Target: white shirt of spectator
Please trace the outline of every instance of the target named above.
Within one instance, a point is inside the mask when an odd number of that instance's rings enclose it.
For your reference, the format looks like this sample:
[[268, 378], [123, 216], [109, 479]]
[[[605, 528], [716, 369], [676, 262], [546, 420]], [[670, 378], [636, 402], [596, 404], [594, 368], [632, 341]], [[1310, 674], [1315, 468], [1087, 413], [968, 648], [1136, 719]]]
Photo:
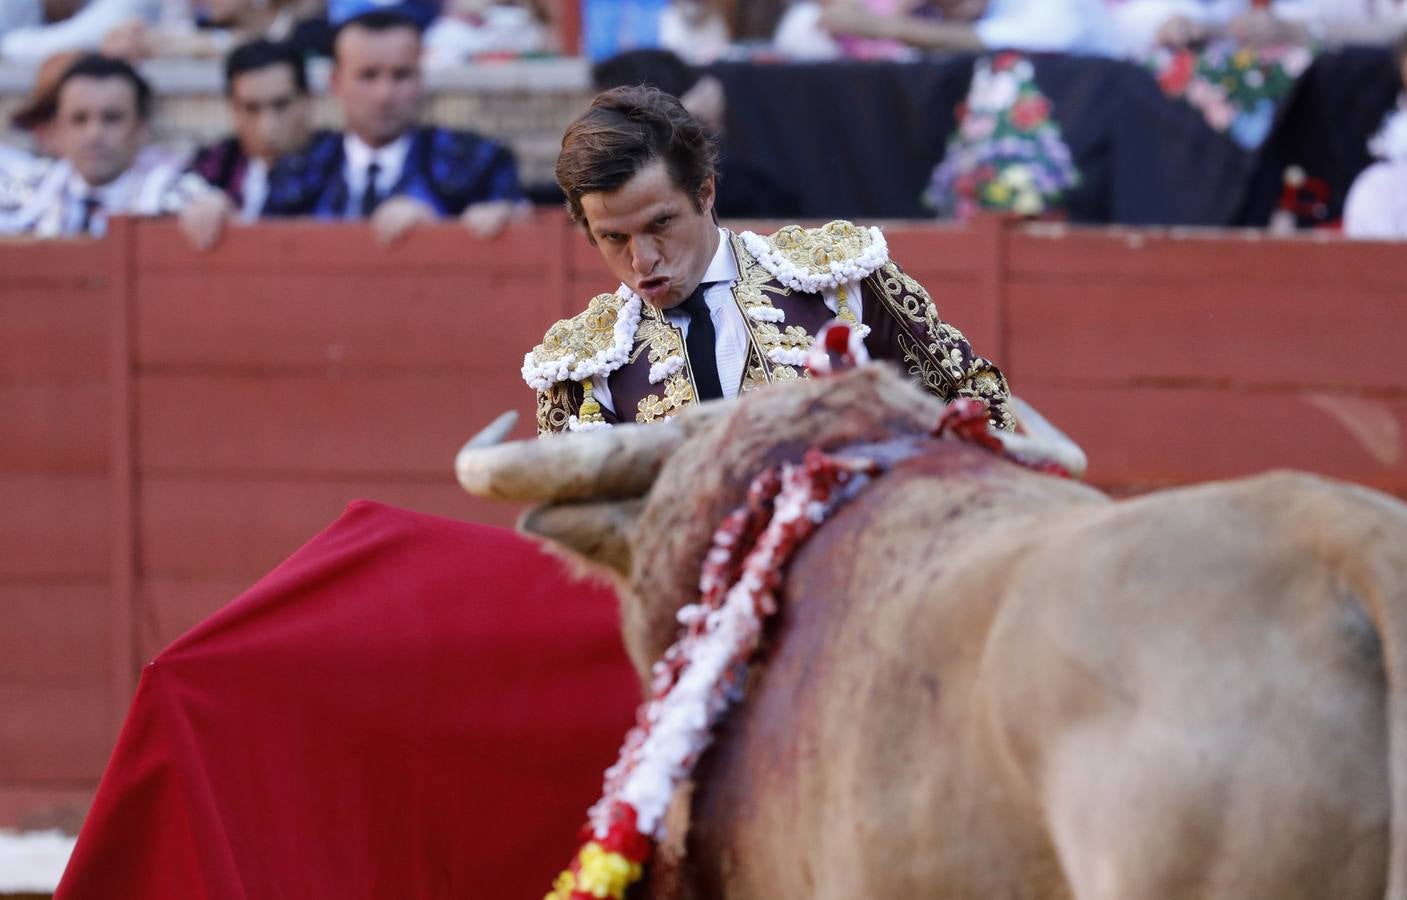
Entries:
[[1389, 162], [1374, 163], [1356, 178], [1347, 196], [1344, 211], [1344, 232], [1348, 237], [1360, 239], [1393, 240], [1407, 239], [1407, 161]]
[[109, 183], [94, 189], [64, 160], [45, 161], [30, 173], [12, 208], [0, 211], [0, 232], [31, 234], [40, 238], [77, 234], [84, 217], [84, 199], [90, 196], [100, 204], [90, 225], [90, 232], [100, 236], [105, 230], [109, 215], [126, 214], [153, 216], [177, 212], [195, 197], [215, 190], [193, 173], [186, 171], [185, 160], [153, 146], [142, 151], [133, 166]]
[[1357, 176], [1350, 189], [1345, 202], [1343, 223], [1346, 236], [1363, 239], [1407, 239], [1407, 95], [1399, 98], [1397, 109], [1388, 115], [1381, 129], [1369, 142], [1369, 152], [1379, 160]]
[[374, 161], [379, 168], [376, 187], [379, 196], [384, 198], [400, 179], [412, 139], [410, 134], [406, 134], [382, 148], [373, 149], [356, 135], [348, 133], [344, 135], [344, 178], [348, 189], [346, 214], [348, 218], [360, 218], [361, 201], [367, 186], [366, 177], [370, 166]]
[[251, 157], [247, 163], [241, 190], [242, 198], [241, 218], [246, 221], [254, 221], [259, 218], [267, 198], [269, 183], [268, 177], [269, 169], [265, 160]]
[[[1106, 6], [1106, 0], [990, 0], [985, 13], [972, 26], [988, 50], [1016, 50], [1114, 56], [1121, 52], [1122, 45]], [[820, 26], [821, 4], [807, 1], [791, 4], [778, 26], [775, 41], [778, 51], [799, 59], [833, 59], [842, 53], [841, 46]]]
[[[67, 50], [96, 50], [110, 30], [131, 19], [140, 19], [164, 29], [188, 31], [194, 27], [187, 0], [85, 0], [78, 12], [67, 19], [53, 24], [36, 24], [32, 27], [15, 28], [0, 38], [0, 56], [37, 62], [54, 53]], [[16, 0], [0, 0], [0, 5], [12, 4]]]
[[1121, 54], [1122, 46], [1103, 0], [990, 0], [983, 15], [973, 26], [985, 46], [991, 49], [1001, 49], [1113, 56]]
[[[719, 245], [701, 280], [705, 287], [704, 296], [716, 334], [715, 360], [724, 398], [736, 397], [740, 389], [749, 352], [750, 332], [741, 310], [732, 295], [732, 288], [741, 276], [728, 231], [720, 227], [718, 231], [720, 238]], [[622, 421], [631, 421], [629, 410], [623, 413], [615, 409], [606, 377], [592, 376], [593, 395], [597, 401], [617, 414]], [[863, 313], [859, 279], [847, 284], [847, 305], [859, 321]], [[668, 309], [663, 315], [687, 339], [689, 324], [688, 313]], [[822, 293], [823, 300], [832, 312], [838, 311], [837, 290], [830, 289]]]

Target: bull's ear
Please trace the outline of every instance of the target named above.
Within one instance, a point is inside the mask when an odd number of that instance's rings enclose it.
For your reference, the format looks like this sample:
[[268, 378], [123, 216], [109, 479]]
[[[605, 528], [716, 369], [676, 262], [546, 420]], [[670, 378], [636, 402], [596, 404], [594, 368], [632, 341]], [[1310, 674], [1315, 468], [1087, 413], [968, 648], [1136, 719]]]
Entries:
[[520, 532], [539, 537], [565, 551], [569, 557], [608, 572], [613, 578], [623, 581], [631, 569], [631, 542], [644, 501], [640, 498], [610, 501], [569, 503], [550, 503], [535, 508], [525, 513], [518, 525]]

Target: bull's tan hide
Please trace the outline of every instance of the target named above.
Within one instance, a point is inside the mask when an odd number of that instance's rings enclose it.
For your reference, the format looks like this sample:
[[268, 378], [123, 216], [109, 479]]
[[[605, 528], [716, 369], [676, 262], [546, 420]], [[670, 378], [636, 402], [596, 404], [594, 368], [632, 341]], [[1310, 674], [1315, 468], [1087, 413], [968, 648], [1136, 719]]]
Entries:
[[[968, 445], [938, 441], [930, 452], [897, 466], [835, 515], [795, 556], [785, 584], [785, 604], [747, 692], [697, 769], [685, 858], [669, 879], [671, 892], [694, 898], [1075, 898], [1082, 900], [1189, 898], [1407, 898], [1407, 507], [1376, 492], [1287, 472], [1112, 502], [1091, 488], [1025, 471]], [[923, 432], [937, 416], [938, 406], [885, 371], [866, 370], [834, 380], [796, 383], [656, 429], [632, 458], [633, 429], [616, 429], [610, 465], [650, 483], [643, 500], [626, 498], [613, 475], [614, 501], [594, 503], [571, 468], [575, 458], [606, 466], [573, 436], [519, 448], [495, 461], [500, 485], [515, 465], [571, 487], [572, 503], [552, 502], [526, 523], [629, 572], [621, 603], [627, 645], [640, 671], [674, 638], [673, 611], [691, 598], [711, 529], [742, 497], [748, 479], [764, 465], [824, 445]]]

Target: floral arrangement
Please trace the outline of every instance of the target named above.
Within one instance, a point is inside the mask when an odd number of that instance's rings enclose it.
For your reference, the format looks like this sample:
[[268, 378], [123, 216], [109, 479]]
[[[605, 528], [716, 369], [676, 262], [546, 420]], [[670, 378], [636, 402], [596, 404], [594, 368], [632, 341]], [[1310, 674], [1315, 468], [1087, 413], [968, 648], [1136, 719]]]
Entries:
[[1199, 111], [1213, 129], [1227, 134], [1244, 149], [1251, 150], [1260, 146], [1268, 135], [1279, 103], [1287, 97], [1295, 81], [1309, 65], [1315, 54], [1304, 46], [1246, 48], [1225, 40], [1217, 40], [1200, 50], [1176, 50], [1164, 48], [1153, 51], [1145, 61], [1166, 95], [1184, 100]]
[[1037, 216], [1057, 211], [1065, 193], [1079, 184], [1080, 178], [1057, 122], [1052, 118], [1052, 104], [1035, 83], [1033, 63], [1020, 54], [1006, 53], [977, 61], [967, 100], [958, 109], [959, 130], [949, 139], [945, 156], [934, 171], [924, 200], [943, 218], [966, 218], [981, 209], [1008, 211], [1027, 216]]

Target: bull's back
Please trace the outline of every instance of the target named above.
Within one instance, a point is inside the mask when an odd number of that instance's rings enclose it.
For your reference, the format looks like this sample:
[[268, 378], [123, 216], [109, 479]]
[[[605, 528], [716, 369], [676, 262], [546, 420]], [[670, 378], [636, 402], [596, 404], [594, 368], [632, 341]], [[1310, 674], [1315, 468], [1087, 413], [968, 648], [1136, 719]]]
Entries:
[[1023, 552], [1029, 528], [1042, 529], [1071, 510], [1103, 507], [1108, 501], [1088, 488], [1019, 470], [968, 446], [955, 445], [899, 467], [839, 512], [796, 556], [789, 574], [783, 612], [744, 702], [729, 719], [698, 772], [689, 850], [700, 897], [1030, 896], [1024, 885], [1051, 881], [1054, 857], [997, 759], [977, 706], [977, 674], [985, 638], [1000, 602], [1003, 571], [1011, 558]]
[[1100, 510], [1026, 554], [1013, 571], [981, 676], [1004, 745], [1034, 790], [1072, 887], [1080, 898], [1292, 897], [1381, 898], [1384, 894], [1390, 833], [1386, 684], [1379, 634], [1366, 602], [1384, 588], [1407, 602], [1399, 581], [1407, 571], [1407, 508], [1382, 495], [1308, 476], [1279, 474], [1151, 495]]
[[[1384, 684], [1375, 635], [1348, 573], [1363, 552], [1407, 554], [1407, 509], [1382, 495], [1303, 476], [1273, 476], [1110, 503], [1078, 486], [997, 469], [968, 454], [911, 463], [852, 503], [796, 557], [776, 638], [747, 696], [700, 770], [690, 850], [700, 897], [996, 896], [1041, 897], [1382, 896], [1388, 835]], [[1407, 572], [1405, 557], [1363, 569], [1368, 573]]]

